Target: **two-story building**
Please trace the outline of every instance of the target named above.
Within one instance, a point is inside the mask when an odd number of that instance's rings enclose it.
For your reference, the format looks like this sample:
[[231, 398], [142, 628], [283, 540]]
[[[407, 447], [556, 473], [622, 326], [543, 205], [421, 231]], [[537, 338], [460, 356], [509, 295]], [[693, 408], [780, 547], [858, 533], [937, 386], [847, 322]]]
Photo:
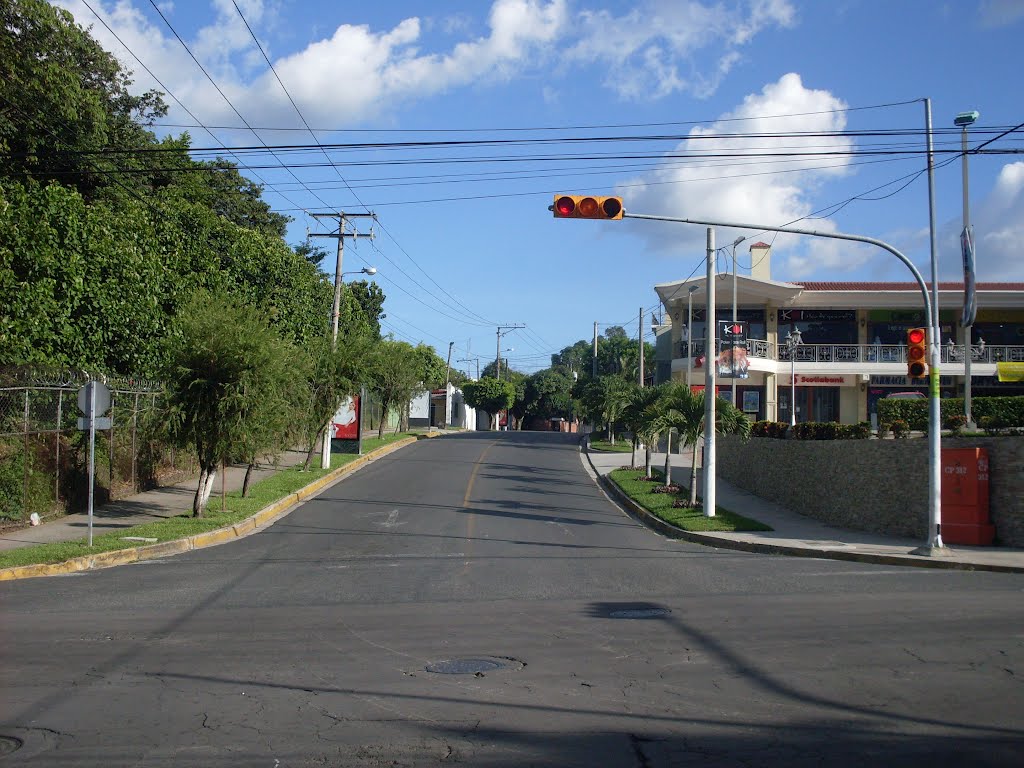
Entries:
[[[750, 248], [753, 267], [750, 275], [736, 275], [737, 320], [745, 322], [747, 331], [748, 378], [736, 381], [736, 402], [752, 419], [790, 421], [794, 375], [797, 421], [874, 421], [877, 401], [894, 392], [927, 392], [927, 380], [907, 377], [906, 330], [927, 325], [920, 288], [913, 282], [781, 282], [770, 279], [770, 246], [759, 242]], [[965, 350], [971, 355], [972, 396], [1024, 395], [1024, 383], [997, 381], [998, 362], [1024, 362], [1024, 283], [978, 283], [977, 288], [977, 316], [969, 340], [959, 323], [964, 291], [962, 283], [939, 283], [941, 346], [940, 388], [942, 397], [964, 396]], [[715, 354], [705, 356], [706, 280], [702, 277], [655, 285], [666, 314], [658, 333], [660, 378], [685, 381], [689, 364], [691, 386], [704, 386], [704, 366]], [[716, 279], [716, 320], [731, 320], [733, 308], [733, 275], [721, 274]], [[732, 397], [732, 380], [717, 381], [718, 395]], [[802, 344], [791, 347], [785, 339], [798, 330]]]

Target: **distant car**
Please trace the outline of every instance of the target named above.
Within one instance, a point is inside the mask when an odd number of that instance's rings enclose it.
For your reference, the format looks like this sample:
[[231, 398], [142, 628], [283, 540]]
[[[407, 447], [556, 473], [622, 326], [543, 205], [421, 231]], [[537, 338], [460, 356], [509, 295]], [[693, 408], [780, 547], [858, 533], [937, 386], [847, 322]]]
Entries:
[[924, 393], [909, 391], [907, 392], [896, 392], [886, 395], [884, 399], [927, 399], [927, 397]]

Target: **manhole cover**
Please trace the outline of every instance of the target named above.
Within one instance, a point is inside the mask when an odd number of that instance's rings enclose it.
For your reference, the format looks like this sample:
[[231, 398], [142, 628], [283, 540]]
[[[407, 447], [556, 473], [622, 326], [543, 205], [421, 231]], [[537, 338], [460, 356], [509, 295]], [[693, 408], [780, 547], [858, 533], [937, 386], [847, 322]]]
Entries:
[[639, 619], [661, 617], [671, 613], [670, 609], [664, 608], [652, 607], [650, 608], [631, 608], [611, 611], [609, 615], [612, 618]]
[[493, 657], [477, 657], [473, 658], [453, 659], [431, 663], [426, 666], [426, 671], [438, 674], [466, 675], [481, 674], [507, 668], [521, 669], [524, 665], [523, 663], [512, 659]]
[[23, 742], [19, 738], [4, 736], [0, 736], [0, 757], [14, 752], [23, 746]]

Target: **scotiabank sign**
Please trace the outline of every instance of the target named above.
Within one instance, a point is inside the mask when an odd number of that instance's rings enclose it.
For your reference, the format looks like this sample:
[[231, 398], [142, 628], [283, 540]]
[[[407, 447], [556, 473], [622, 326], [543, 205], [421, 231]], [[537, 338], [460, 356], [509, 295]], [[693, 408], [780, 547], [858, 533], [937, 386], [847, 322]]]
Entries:
[[[856, 376], [850, 375], [806, 374], [801, 374], [797, 373], [795, 382], [797, 386], [852, 386], [856, 384]], [[784, 375], [779, 378], [788, 386], [792, 384], [791, 376]]]

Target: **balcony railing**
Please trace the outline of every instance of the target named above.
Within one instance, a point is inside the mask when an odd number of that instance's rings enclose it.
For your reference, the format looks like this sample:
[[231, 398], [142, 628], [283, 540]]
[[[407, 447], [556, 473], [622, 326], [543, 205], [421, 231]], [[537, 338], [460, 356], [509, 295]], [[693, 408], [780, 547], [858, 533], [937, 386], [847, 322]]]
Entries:
[[[800, 344], [793, 351], [796, 362], [813, 363], [905, 363], [907, 346], [903, 345], [860, 344]], [[971, 351], [973, 364], [994, 364], [998, 362], [1024, 362], [1024, 346], [973, 345]], [[748, 357], [786, 362], [791, 360], [790, 348], [784, 344], [772, 344], [765, 340], [751, 339], [747, 341]], [[964, 345], [947, 345], [941, 347], [941, 363], [962, 364], [964, 359]], [[691, 357], [698, 357], [704, 353], [705, 345], [702, 340], [690, 343]], [[680, 357], [686, 358], [686, 341], [679, 344]]]

